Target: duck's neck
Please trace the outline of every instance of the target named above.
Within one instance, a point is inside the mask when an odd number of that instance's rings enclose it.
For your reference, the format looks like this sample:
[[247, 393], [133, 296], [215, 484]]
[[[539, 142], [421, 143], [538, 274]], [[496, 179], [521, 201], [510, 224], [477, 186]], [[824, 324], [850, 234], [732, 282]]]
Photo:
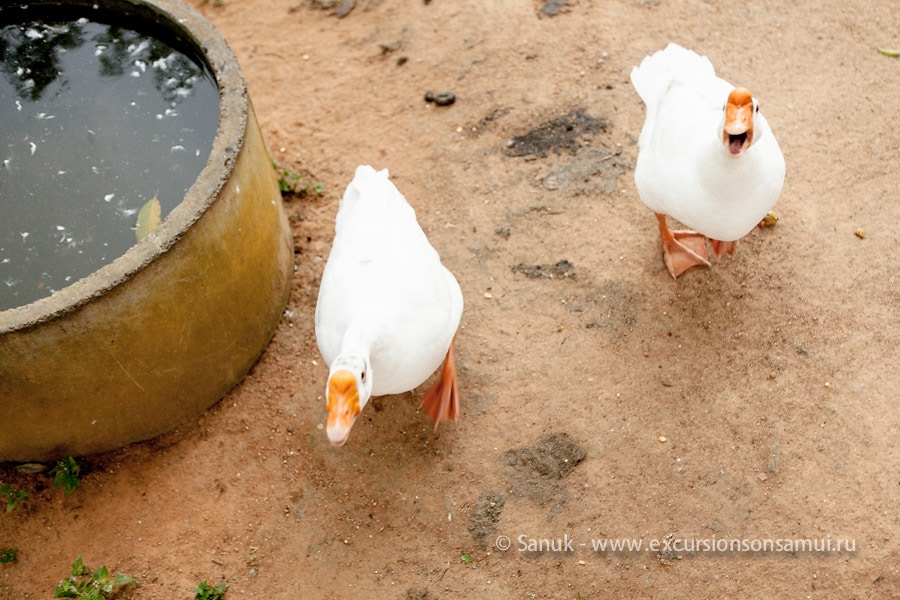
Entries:
[[717, 195], [726, 192], [732, 193], [737, 182], [746, 181], [745, 175], [752, 172], [755, 160], [753, 147], [748, 148], [741, 156], [735, 157], [729, 156], [721, 141], [717, 139], [707, 145], [701, 155], [701, 162], [698, 166], [704, 174], [703, 183], [713, 194]]
[[376, 340], [376, 335], [373, 325], [375, 325], [374, 321], [370, 319], [355, 319], [348, 327], [343, 338], [340, 354], [356, 353], [363, 356], [368, 357]]

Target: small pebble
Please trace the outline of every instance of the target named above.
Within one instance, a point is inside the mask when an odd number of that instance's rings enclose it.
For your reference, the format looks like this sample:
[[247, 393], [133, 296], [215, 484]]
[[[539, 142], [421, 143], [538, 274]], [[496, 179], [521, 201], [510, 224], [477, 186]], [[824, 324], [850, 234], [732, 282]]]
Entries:
[[865, 239], [866, 234], [864, 230], [861, 228], [857, 228], [854, 232], [855, 235], [860, 239]]
[[438, 106], [447, 106], [452, 105], [456, 99], [454, 92], [443, 92], [436, 94], [430, 91], [425, 94], [424, 98], [426, 102], [433, 103]]
[[489, 292], [485, 292], [484, 294], [484, 298], [486, 299], [490, 299], [493, 297], [491, 293]]
[[455, 102], [456, 98], [454, 93], [450, 92], [447, 92], [436, 95], [434, 101], [436, 105], [441, 106], [447, 106], [451, 105]]
[[667, 437], [661, 435], [657, 437], [658, 442], [663, 443], [667, 441]]

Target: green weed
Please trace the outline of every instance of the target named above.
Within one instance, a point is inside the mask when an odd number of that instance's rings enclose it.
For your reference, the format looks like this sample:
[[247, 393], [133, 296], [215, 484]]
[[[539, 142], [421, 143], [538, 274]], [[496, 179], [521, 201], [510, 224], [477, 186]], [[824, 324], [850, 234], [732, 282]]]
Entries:
[[5, 496], [6, 504], [6, 512], [9, 513], [17, 510], [27, 503], [29, 496], [27, 492], [15, 488], [7, 484], [0, 486], [0, 497]]
[[228, 585], [227, 583], [222, 583], [215, 587], [213, 587], [205, 581], [201, 581], [197, 588], [192, 590], [195, 600], [224, 600], [224, 595]]
[[280, 191], [284, 194], [292, 194], [305, 195], [311, 193], [323, 195], [325, 187], [323, 183], [311, 181], [298, 171], [280, 166], [275, 160], [272, 160], [272, 165], [278, 177], [278, 183]]
[[71, 576], [64, 579], [57, 585], [54, 591], [54, 598], [74, 598], [82, 600], [96, 600], [105, 599], [118, 588], [136, 582], [135, 578], [125, 574], [119, 573], [111, 577], [107, 566], [102, 566], [93, 571], [83, 563], [82, 557], [78, 556], [71, 566]]
[[79, 478], [80, 468], [76, 461], [73, 457], [69, 456], [61, 460], [51, 469], [50, 474], [54, 476], [53, 485], [56, 487], [61, 487], [66, 495], [70, 494], [76, 490], [80, 482]]
[[13, 563], [18, 561], [17, 553], [19, 549], [15, 548], [5, 548], [0, 550], [0, 564], [8, 564]]

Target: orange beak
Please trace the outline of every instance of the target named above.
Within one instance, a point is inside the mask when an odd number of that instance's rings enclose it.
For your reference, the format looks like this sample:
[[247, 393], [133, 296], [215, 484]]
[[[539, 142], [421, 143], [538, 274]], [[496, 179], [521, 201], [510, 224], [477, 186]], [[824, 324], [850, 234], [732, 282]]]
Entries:
[[361, 411], [359, 403], [359, 393], [354, 374], [347, 370], [337, 370], [330, 376], [328, 383], [328, 392], [327, 409], [328, 413], [326, 429], [329, 440], [335, 446], [342, 446], [349, 437], [349, 433], [355, 420]]
[[722, 135], [724, 144], [730, 156], [737, 157], [751, 145], [753, 137], [753, 121], [754, 107], [751, 93], [745, 88], [735, 88], [729, 95], [725, 108], [725, 123]]

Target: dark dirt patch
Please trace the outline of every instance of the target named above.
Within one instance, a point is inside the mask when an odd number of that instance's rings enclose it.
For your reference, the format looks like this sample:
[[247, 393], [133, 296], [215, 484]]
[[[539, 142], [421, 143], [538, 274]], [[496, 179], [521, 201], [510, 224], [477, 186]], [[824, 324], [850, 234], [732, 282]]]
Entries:
[[545, 123], [534, 129], [522, 135], [516, 136], [507, 142], [506, 155], [512, 157], [535, 156], [544, 158], [551, 149], [556, 154], [565, 149], [574, 154], [584, 145], [589, 142], [589, 134], [594, 134], [606, 131], [609, 125], [605, 117], [595, 117], [588, 114], [582, 109], [575, 109], [569, 113]]
[[566, 0], [545, 0], [540, 10], [540, 14], [543, 15], [553, 17], [565, 11]]
[[614, 151], [604, 148], [585, 148], [580, 151], [572, 161], [554, 169], [544, 179], [544, 187], [550, 190], [565, 190], [573, 194], [584, 194], [593, 196], [597, 193], [609, 194], [615, 192], [618, 187], [618, 177], [633, 168], [633, 164], [622, 157], [621, 151]]
[[543, 505], [554, 500], [558, 506], [564, 503], [568, 495], [559, 481], [565, 477], [587, 456], [583, 447], [567, 434], [562, 431], [546, 436], [533, 446], [507, 451], [505, 455], [506, 464], [511, 467], [510, 480], [510, 488], [516, 496], [529, 498]]
[[607, 329], [616, 341], [620, 342], [622, 333], [631, 329], [635, 326], [640, 311], [647, 301], [646, 294], [616, 280], [604, 280], [578, 302], [570, 305], [587, 308], [584, 326], [588, 329]]
[[480, 119], [465, 130], [470, 137], [476, 137], [491, 128], [494, 123], [508, 114], [512, 110], [507, 107], [499, 107], [493, 109]]
[[569, 474], [586, 456], [585, 449], [567, 434], [562, 431], [548, 435], [533, 446], [506, 452], [507, 464], [539, 477], [559, 480]]
[[527, 278], [538, 279], [575, 278], [575, 267], [570, 261], [563, 259], [554, 264], [532, 265], [519, 264], [511, 268], [513, 272], [524, 274]]
[[505, 501], [505, 498], [499, 494], [494, 492], [489, 492], [477, 500], [469, 522], [468, 530], [473, 537], [482, 547], [486, 547], [492, 539], [496, 530]]

